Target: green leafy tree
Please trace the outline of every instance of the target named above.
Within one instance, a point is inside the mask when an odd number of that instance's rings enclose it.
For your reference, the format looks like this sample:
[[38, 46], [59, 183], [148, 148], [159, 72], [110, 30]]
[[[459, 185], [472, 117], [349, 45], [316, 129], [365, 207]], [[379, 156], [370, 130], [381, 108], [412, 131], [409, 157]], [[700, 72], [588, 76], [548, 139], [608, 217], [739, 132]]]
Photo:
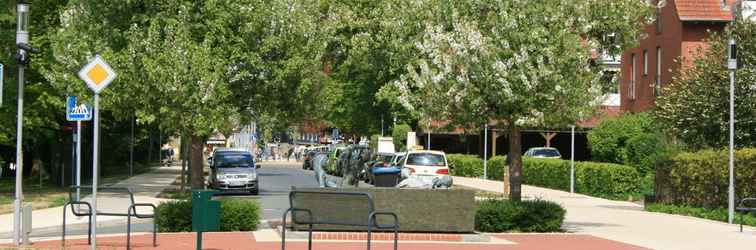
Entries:
[[[77, 78], [72, 74], [94, 54], [102, 54], [120, 75], [103, 94], [103, 108], [126, 118], [135, 112], [140, 121], [157, 124], [161, 129], [187, 135], [190, 139], [192, 186], [196, 188], [205, 185], [202, 172], [204, 141], [213, 132], [227, 133], [236, 125], [267, 114], [273, 114], [283, 121], [293, 120], [302, 106], [301, 88], [322, 79], [318, 73], [321, 47], [316, 31], [318, 5], [305, 1], [279, 1], [271, 2], [258, 0], [170, 1], [96, 1], [80, 0], [70, 2], [61, 14], [62, 26], [54, 37], [54, 54], [58, 65], [49, 69], [48, 78], [54, 84], [67, 85]], [[81, 83], [73, 87], [80, 93], [87, 94]]]
[[[406, 71], [395, 84], [401, 93], [399, 100], [405, 107], [427, 118], [468, 121], [491, 119], [500, 121], [508, 127], [510, 146], [510, 187], [512, 200], [520, 200], [522, 175], [520, 127], [525, 126], [539, 126], [560, 127], [592, 115], [596, 106], [601, 103], [600, 68], [591, 65], [591, 50], [607, 51], [620, 50], [633, 44], [651, 10], [645, 1], [632, 0], [614, 1], [587, 0], [534, 2], [524, 0], [502, 1], [473, 0], [434, 3], [439, 11], [437, 18], [426, 21], [422, 40], [416, 44], [419, 51], [417, 60], [408, 65]], [[604, 43], [603, 35], [613, 33], [620, 38], [616, 44]]]
[[408, 149], [406, 147], [407, 133], [412, 131], [411, 127], [409, 125], [405, 124], [398, 124], [393, 128], [392, 132], [393, 142], [395, 146], [398, 151], [404, 151]]
[[723, 34], [712, 34], [709, 41], [711, 45], [706, 51], [701, 51], [702, 56], [694, 60], [692, 66], [683, 70], [679, 75], [675, 76], [670, 84], [663, 89], [663, 95], [656, 100], [656, 106], [653, 112], [655, 118], [662, 124], [666, 131], [692, 149], [717, 148], [725, 147], [729, 142], [729, 72], [726, 67], [727, 45], [730, 37], [734, 37], [738, 45], [738, 66], [736, 87], [735, 112], [736, 117], [735, 132], [735, 147], [756, 147], [756, 88], [754, 84], [756, 80], [756, 34], [756, 22], [744, 20], [733, 27], [729, 26]]

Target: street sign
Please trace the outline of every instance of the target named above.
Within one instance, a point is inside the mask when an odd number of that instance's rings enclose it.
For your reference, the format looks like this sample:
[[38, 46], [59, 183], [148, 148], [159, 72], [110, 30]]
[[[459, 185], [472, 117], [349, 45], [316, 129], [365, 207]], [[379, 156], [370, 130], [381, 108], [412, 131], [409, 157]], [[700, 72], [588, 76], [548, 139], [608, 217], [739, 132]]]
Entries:
[[99, 151], [99, 97], [99, 93], [111, 83], [115, 79], [116, 74], [108, 64], [98, 55], [78, 72], [78, 76], [87, 83], [88, 87], [94, 92], [94, 121], [92, 169], [92, 190], [91, 197], [92, 201], [91, 206], [92, 215], [91, 219], [90, 230], [92, 236], [91, 249], [97, 250], [97, 191], [98, 187]]
[[77, 96], [71, 96], [67, 98], [66, 117], [68, 121], [88, 121], [92, 119], [92, 107], [88, 106], [84, 104], [77, 105]]
[[116, 74], [110, 66], [97, 54], [94, 59], [91, 61], [78, 72], [78, 76], [84, 81], [85, 81], [88, 87], [97, 94], [98, 94], [112, 82], [115, 78]]

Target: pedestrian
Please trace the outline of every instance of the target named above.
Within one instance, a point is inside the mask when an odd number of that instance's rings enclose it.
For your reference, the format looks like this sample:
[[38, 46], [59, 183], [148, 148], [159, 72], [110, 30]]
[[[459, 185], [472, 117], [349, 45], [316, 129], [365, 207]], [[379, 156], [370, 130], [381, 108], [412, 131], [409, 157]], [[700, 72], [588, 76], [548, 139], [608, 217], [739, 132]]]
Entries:
[[287, 156], [287, 161], [290, 161], [291, 157], [294, 152], [294, 147], [289, 147], [288, 153]]

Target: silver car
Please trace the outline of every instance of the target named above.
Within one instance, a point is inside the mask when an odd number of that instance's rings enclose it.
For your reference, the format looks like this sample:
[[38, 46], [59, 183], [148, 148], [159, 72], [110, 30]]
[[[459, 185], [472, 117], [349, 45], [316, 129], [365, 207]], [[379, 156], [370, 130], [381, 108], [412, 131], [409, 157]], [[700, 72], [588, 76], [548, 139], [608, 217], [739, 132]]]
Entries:
[[210, 184], [211, 188], [223, 191], [241, 191], [248, 192], [255, 195], [259, 194], [259, 183], [256, 168], [258, 168], [255, 163], [251, 152], [241, 149], [219, 149], [214, 152], [212, 157], [209, 159], [211, 171], [210, 172]]

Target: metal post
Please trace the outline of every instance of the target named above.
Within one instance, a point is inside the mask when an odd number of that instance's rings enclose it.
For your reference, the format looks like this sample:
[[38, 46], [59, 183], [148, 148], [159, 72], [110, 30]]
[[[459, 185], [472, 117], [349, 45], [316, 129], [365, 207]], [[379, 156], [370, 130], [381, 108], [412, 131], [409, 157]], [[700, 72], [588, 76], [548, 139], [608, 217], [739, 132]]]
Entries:
[[[81, 121], [77, 121], [76, 143], [76, 160], [76, 167], [75, 180], [76, 186], [81, 186]], [[76, 188], [76, 201], [80, 201], [80, 188]]]
[[129, 155], [129, 176], [133, 176], [133, 158], [134, 138], [134, 127], [135, 119], [133, 114], [132, 113], [131, 126], [130, 136]]
[[385, 136], [384, 135], [384, 117], [385, 116], [381, 115], [381, 137]]
[[570, 180], [570, 192], [573, 193], [575, 192], [575, 164], [574, 160], [575, 142], [575, 127], [573, 124], [571, 127], [571, 159]]
[[487, 169], [488, 149], [488, 124], [485, 124], [484, 135], [484, 157], [483, 161], [484, 179], [487, 179]]
[[734, 130], [735, 116], [734, 112], [735, 86], [735, 70], [730, 71], [730, 89], [729, 122], [729, 150], [728, 154], [729, 162], [728, 160], [729, 174], [728, 203], [728, 223], [732, 224], [734, 216], [734, 205], [735, 200], [734, 185]]
[[20, 245], [21, 223], [21, 218], [22, 190], [23, 160], [22, 139], [23, 141], [23, 107], [24, 85], [24, 66], [20, 63], [18, 67], [19, 74], [18, 77], [18, 93], [17, 116], [17, 126], [16, 149], [16, 178], [15, 189], [14, 214], [14, 232], [13, 237], [15, 245]]
[[432, 149], [430, 147], [430, 143], [431, 131], [430, 133], [431, 127], [430, 129], [431, 125], [431, 121], [429, 120], [428, 124], [427, 141], [427, 150], [428, 150]]
[[95, 92], [94, 99], [94, 127], [93, 150], [93, 160], [92, 191], [92, 203], [91, 201], [92, 209], [92, 224], [90, 225], [92, 234], [92, 240], [91, 249], [96, 250], [96, 245], [97, 211], [97, 198], [98, 176], [99, 160], [98, 156], [99, 150], [99, 94]]

